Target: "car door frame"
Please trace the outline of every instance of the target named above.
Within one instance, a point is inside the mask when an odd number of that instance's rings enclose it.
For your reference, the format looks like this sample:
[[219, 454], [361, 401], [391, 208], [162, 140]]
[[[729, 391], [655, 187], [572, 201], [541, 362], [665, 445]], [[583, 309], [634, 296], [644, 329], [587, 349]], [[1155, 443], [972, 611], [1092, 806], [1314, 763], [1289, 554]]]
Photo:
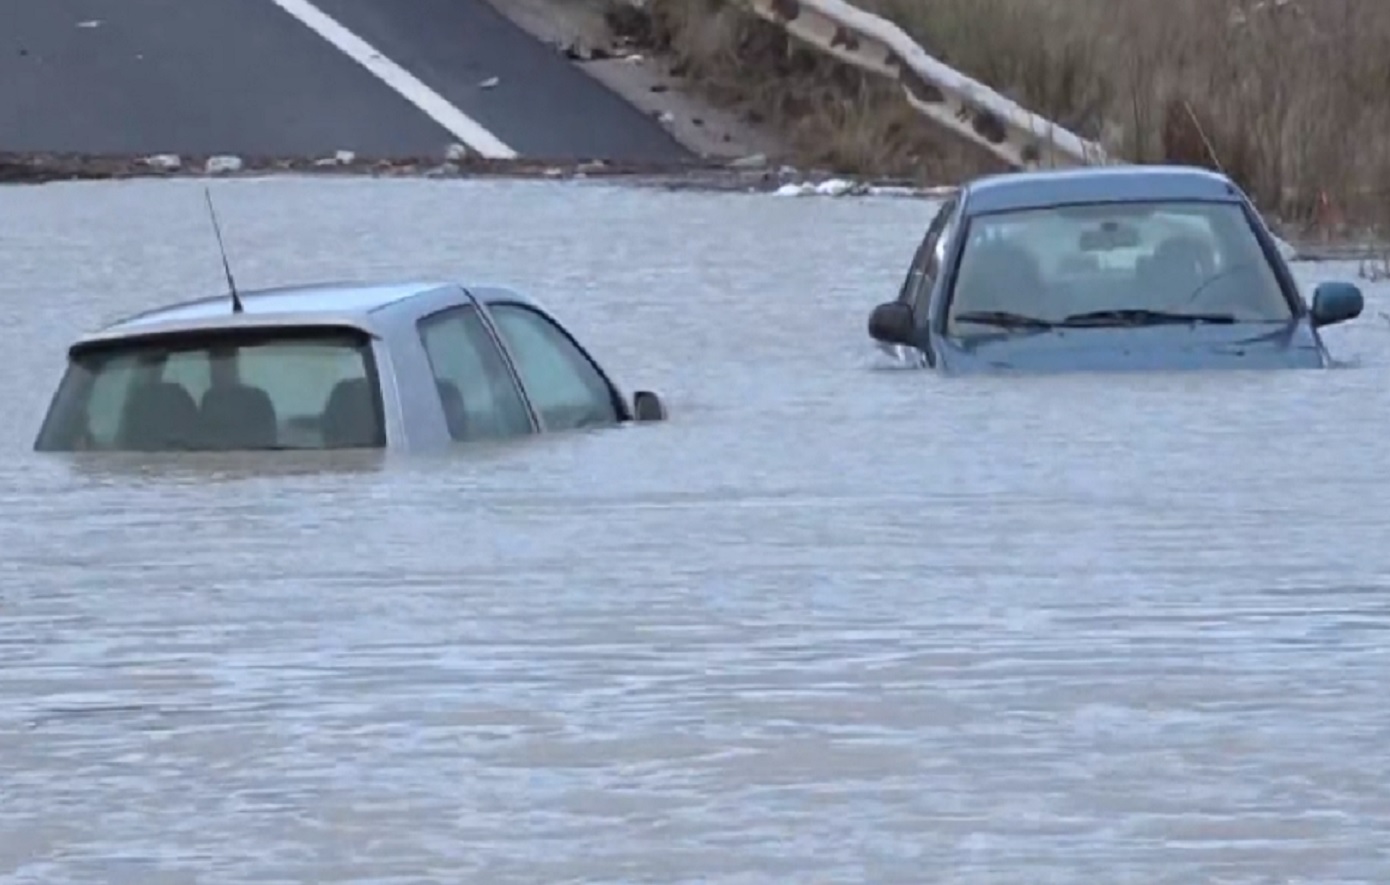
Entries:
[[[933, 326], [933, 296], [939, 286], [943, 271], [949, 262], [954, 235], [958, 228], [956, 223], [961, 203], [960, 195], [954, 193], [944, 201], [931, 221], [914, 257], [909, 273], [900, 290], [897, 300], [908, 305], [912, 310], [918, 348], [930, 366], [934, 366], [937, 359], [931, 333]], [[936, 266], [933, 273], [928, 277], [927, 270], [934, 262]], [[941, 256], [940, 261], [936, 258], [938, 251]]]
[[[430, 374], [431, 390], [435, 379], [433, 364], [419, 327], [422, 323], [453, 311], [472, 308], [476, 312], [489, 339], [499, 351], [508, 376], [529, 417], [534, 435], [546, 432], [542, 418], [531, 399], [512, 359], [505, 342], [501, 338], [484, 301], [477, 298], [463, 286], [451, 290], [451, 297], [447, 301], [431, 305], [425, 310], [411, 317], [409, 324], [415, 344], [424, 366]], [[445, 428], [446, 438], [452, 440], [447, 431], [447, 422], [442, 401], [437, 393], [430, 399], [435, 405], [440, 426]]]
[[502, 349], [504, 357], [513, 376], [522, 389], [533, 418], [544, 432], [551, 432], [541, 412], [534, 404], [518, 369], [516, 356], [502, 334], [496, 319], [492, 314], [492, 307], [504, 306], [533, 312], [550, 322], [576, 349], [600, 377], [608, 389], [611, 401], [618, 417], [617, 425], [633, 421], [632, 411], [622, 391], [592, 354], [554, 314], [529, 299], [505, 295], [484, 299], [478, 298], [471, 292], [467, 292], [469, 298], [482, 308], [491, 335]]

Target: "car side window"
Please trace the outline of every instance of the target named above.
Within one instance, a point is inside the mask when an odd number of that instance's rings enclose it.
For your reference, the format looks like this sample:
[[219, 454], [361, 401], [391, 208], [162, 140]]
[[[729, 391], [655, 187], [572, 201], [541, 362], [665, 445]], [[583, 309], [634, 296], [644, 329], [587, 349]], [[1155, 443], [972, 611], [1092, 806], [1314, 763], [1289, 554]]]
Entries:
[[614, 424], [621, 420], [612, 389], [594, 364], [561, 328], [549, 319], [531, 308], [516, 304], [495, 304], [489, 308], [513, 356], [529, 397], [550, 430], [562, 430]]
[[435, 377], [436, 387], [451, 437], [456, 441], [509, 438], [533, 433], [530, 413], [500, 350], [475, 307], [469, 305], [448, 309], [425, 318], [418, 323], [421, 339]]
[[928, 258], [932, 241], [930, 233], [928, 233], [919, 245], [897, 297], [897, 301], [911, 305]]
[[931, 243], [925, 262], [923, 271], [918, 284], [918, 296], [925, 294], [935, 282], [939, 273], [949, 235], [951, 231], [951, 223], [956, 207], [956, 200], [952, 198], [944, 203], [932, 226]]
[[914, 257], [911, 267], [898, 296], [899, 302], [914, 305], [923, 289], [934, 283], [938, 272], [944, 245], [943, 234], [954, 211], [956, 203], [955, 197], [944, 202], [930, 223], [926, 233]]

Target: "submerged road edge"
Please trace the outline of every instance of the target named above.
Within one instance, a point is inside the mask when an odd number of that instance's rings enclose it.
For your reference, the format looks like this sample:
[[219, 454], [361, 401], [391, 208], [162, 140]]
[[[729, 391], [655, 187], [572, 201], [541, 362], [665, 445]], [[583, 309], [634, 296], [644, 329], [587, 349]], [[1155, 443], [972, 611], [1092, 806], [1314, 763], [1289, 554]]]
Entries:
[[[621, 180], [679, 190], [766, 192], [795, 190], [795, 195], [857, 196], [866, 195], [911, 197], [938, 200], [956, 188], [922, 188], [905, 181], [887, 179], [857, 180], [813, 170], [800, 170], [790, 167], [746, 166], [699, 158], [683, 162], [558, 161], [529, 157], [490, 159], [468, 154], [446, 161], [437, 157], [399, 158], [367, 158], [346, 154], [328, 158], [164, 155], [147, 156], [0, 152], [0, 187], [70, 182], [159, 178], [172, 179], [238, 179], [285, 175], [336, 178], [383, 178], [453, 180], [484, 178], [562, 181], [585, 180]], [[816, 188], [806, 182], [819, 182], [833, 186]]]
[[[559, 181], [610, 181], [669, 190], [779, 194], [796, 197], [890, 197], [937, 201], [959, 190], [956, 186], [923, 187], [907, 179], [864, 178], [789, 167], [747, 166], [707, 158], [675, 163], [543, 160], [536, 158], [491, 159], [470, 155], [442, 161], [438, 158], [363, 158], [346, 154], [327, 158], [198, 156], [147, 156], [0, 152], [0, 187], [72, 182], [141, 179], [240, 179], [286, 176], [460, 180], [484, 178]], [[1378, 260], [1385, 255], [1387, 243], [1354, 238], [1329, 242], [1297, 236], [1277, 219], [1270, 219], [1276, 233], [1292, 249], [1291, 262]]]

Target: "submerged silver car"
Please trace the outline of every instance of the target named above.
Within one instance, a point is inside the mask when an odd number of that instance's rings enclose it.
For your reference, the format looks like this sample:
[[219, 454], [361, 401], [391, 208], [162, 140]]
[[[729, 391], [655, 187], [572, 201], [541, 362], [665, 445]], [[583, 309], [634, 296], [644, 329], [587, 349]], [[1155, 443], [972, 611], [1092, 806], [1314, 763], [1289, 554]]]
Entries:
[[404, 282], [389, 284], [328, 284], [260, 290], [181, 303], [128, 317], [78, 340], [70, 349], [67, 368], [36, 439], [35, 450], [53, 452], [381, 448], [414, 451], [446, 448], [454, 443], [665, 419], [667, 411], [656, 393], [638, 390], [630, 402], [577, 340], [536, 300], [502, 287], [467, 288], [453, 282]]

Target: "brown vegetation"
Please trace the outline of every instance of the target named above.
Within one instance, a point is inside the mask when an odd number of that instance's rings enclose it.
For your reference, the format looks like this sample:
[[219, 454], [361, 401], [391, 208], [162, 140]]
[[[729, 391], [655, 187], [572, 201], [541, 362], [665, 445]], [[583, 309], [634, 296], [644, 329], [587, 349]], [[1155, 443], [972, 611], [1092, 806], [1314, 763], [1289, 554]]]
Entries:
[[[1390, 2], [1381, 0], [858, 0], [857, 4], [893, 20], [937, 57], [1083, 136], [1099, 139], [1120, 156], [1138, 162], [1183, 162], [1221, 168], [1245, 186], [1266, 209], [1287, 218], [1327, 224], [1345, 218], [1390, 220], [1390, 142]], [[712, 98], [767, 119], [787, 134], [800, 162], [841, 171], [911, 176], [940, 182], [997, 167], [997, 161], [942, 134], [908, 108], [896, 86], [819, 55], [741, 9], [737, 0], [649, 0], [641, 28], [649, 42], [666, 51]]]

